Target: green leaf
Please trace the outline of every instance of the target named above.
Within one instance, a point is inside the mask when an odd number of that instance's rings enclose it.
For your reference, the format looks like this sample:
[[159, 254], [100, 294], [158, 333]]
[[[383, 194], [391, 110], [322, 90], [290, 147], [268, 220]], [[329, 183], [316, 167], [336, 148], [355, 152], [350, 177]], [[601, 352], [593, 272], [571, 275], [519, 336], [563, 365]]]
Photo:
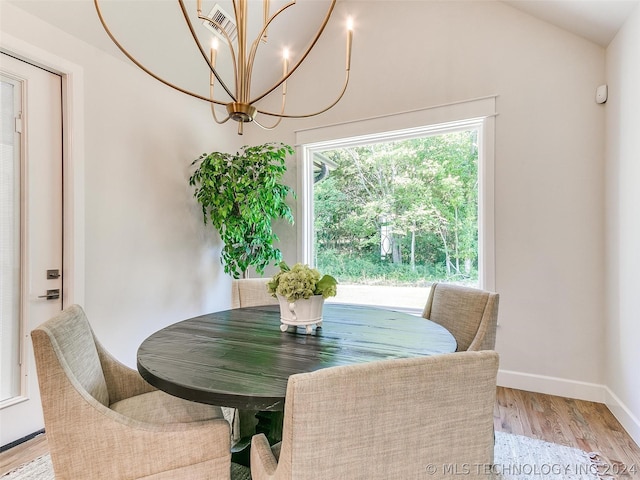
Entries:
[[322, 294], [325, 298], [336, 295], [337, 285], [337, 280], [333, 276], [325, 274], [316, 284], [316, 294]]

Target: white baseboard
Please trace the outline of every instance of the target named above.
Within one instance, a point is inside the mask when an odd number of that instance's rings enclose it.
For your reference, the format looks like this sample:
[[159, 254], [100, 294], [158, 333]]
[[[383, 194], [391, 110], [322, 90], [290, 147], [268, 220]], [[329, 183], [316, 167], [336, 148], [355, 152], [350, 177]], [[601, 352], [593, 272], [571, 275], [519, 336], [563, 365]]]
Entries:
[[605, 403], [606, 396], [605, 392], [606, 388], [604, 385], [578, 381], [555, 377], [504, 370], [499, 370], [498, 375], [498, 385], [506, 387], [540, 393], [596, 402], [601, 403]]
[[640, 446], [640, 421], [628, 408], [607, 386], [555, 377], [504, 370], [498, 370], [498, 385], [505, 387], [545, 394], [554, 395], [605, 404], [622, 425], [636, 443]]
[[640, 421], [614, 393], [607, 387], [605, 387], [606, 398], [605, 403], [609, 409], [618, 420], [633, 439], [636, 444], [640, 446]]

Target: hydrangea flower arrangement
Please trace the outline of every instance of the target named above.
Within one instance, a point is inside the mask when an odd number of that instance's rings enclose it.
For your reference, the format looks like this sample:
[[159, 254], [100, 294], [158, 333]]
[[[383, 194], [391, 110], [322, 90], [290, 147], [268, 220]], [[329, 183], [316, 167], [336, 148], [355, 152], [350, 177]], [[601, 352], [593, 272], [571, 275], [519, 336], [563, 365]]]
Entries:
[[279, 263], [280, 270], [267, 284], [267, 289], [275, 298], [277, 293], [284, 297], [290, 302], [295, 302], [296, 300], [309, 298], [315, 295], [321, 295], [325, 298], [337, 295], [337, 280], [333, 277], [329, 275], [321, 275], [319, 271], [301, 263], [297, 263], [291, 268], [283, 261]]

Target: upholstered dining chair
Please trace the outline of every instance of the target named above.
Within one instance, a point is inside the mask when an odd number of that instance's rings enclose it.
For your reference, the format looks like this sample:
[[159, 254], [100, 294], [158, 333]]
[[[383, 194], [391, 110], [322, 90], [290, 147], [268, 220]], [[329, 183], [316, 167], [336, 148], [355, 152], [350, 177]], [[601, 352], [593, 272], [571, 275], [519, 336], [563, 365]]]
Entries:
[[229, 423], [223, 418], [220, 408], [191, 402], [174, 397], [152, 387], [135, 371], [120, 363], [105, 350], [96, 339], [84, 312], [80, 306], [72, 305], [31, 332], [35, 355], [47, 438], [56, 480], [140, 479], [166, 480], [179, 478], [200, 479], [229, 479], [231, 466]]
[[499, 298], [499, 294], [483, 290], [451, 284], [434, 283], [432, 287], [422, 316], [443, 326], [449, 330], [457, 341], [457, 351], [495, 350]]
[[[253, 436], [251, 452], [251, 474], [253, 480], [294, 480], [328, 479], [375, 480], [433, 478], [449, 478], [451, 473], [443, 470], [446, 465], [490, 466], [493, 461], [493, 411], [495, 399], [498, 356], [494, 351], [464, 352], [408, 359], [397, 359], [323, 369], [313, 372], [293, 375], [289, 378], [285, 402], [282, 442], [271, 447], [263, 433]], [[467, 478], [483, 478], [473, 470]]]
[[235, 279], [232, 283], [232, 308], [248, 307], [265, 305], [278, 304], [278, 300], [267, 291], [266, 285], [269, 279], [265, 278], [249, 278], [245, 279]]

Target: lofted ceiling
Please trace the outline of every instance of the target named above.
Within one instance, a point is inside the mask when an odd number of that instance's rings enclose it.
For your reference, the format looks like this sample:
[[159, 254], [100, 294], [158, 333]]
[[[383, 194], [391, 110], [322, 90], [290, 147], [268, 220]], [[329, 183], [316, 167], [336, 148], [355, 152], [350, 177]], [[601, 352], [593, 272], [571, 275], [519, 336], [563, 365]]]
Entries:
[[[137, 58], [144, 58], [147, 67], [169, 81], [195, 92], [209, 92], [208, 68], [200, 75], [194, 75], [193, 65], [204, 65], [199, 53], [193, 46], [184, 24], [176, 0], [100, 0], [104, 14], [115, 34]], [[640, 8], [640, 0], [495, 0], [585, 38], [605, 48], [636, 7]], [[281, 63], [281, 46], [288, 46], [293, 53], [291, 65], [304, 50], [310, 38], [309, 32], [316, 32], [329, 4], [329, 0], [302, 0], [270, 27], [268, 46], [261, 46], [260, 54], [256, 58], [256, 71], [272, 73], [272, 79], [264, 73], [253, 80], [252, 89], [262, 92], [280, 78], [280, 70], [260, 67]], [[100, 49], [122, 58], [121, 54], [105, 33], [98, 19], [93, 0], [0, 0], [0, 5], [11, 4]], [[195, 20], [196, 0], [184, 0], [203, 44], [208, 44], [211, 35]], [[220, 53], [216, 67], [228, 83], [232, 69], [229, 56]], [[332, 20], [327, 26], [325, 37], [343, 36], [344, 22]], [[203, 0], [205, 15], [217, 2], [228, 12], [233, 12], [232, 0]], [[261, 24], [261, 13], [252, 18], [251, 11], [261, 12], [259, 2], [251, 1], [249, 20], [255, 24]], [[395, 0], [344, 0], [345, 4], [378, 1], [384, 1], [392, 11]], [[289, 0], [271, 0], [272, 12], [286, 4]], [[421, 2], [459, 0], [411, 0]], [[221, 98], [219, 90], [215, 98]]]
[[[635, 8], [640, 4], [640, 0], [500, 0], [505, 4], [585, 38], [605, 48]], [[4, 2], [10, 3], [90, 43], [103, 49], [109, 42], [101, 28], [95, 29], [95, 11], [92, 0], [0, 0], [0, 4]], [[148, 5], [164, 5], [176, 3], [168, 0], [161, 0], [157, 2], [130, 2]], [[218, 0], [220, 4], [229, 3], [229, 0]], [[379, 1], [377, 0], [349, 0], [353, 1]], [[399, 0], [389, 0], [390, 5]], [[440, 0], [416, 0], [420, 1], [442, 1]], [[128, 2], [120, 0], [121, 5]], [[299, 3], [317, 3], [307, 1]], [[296, 20], [296, 24], [304, 23]]]
[[506, 4], [540, 19], [548, 22], [591, 41], [601, 46], [606, 47], [614, 37], [617, 32], [640, 2], [636, 0], [501, 0]]

